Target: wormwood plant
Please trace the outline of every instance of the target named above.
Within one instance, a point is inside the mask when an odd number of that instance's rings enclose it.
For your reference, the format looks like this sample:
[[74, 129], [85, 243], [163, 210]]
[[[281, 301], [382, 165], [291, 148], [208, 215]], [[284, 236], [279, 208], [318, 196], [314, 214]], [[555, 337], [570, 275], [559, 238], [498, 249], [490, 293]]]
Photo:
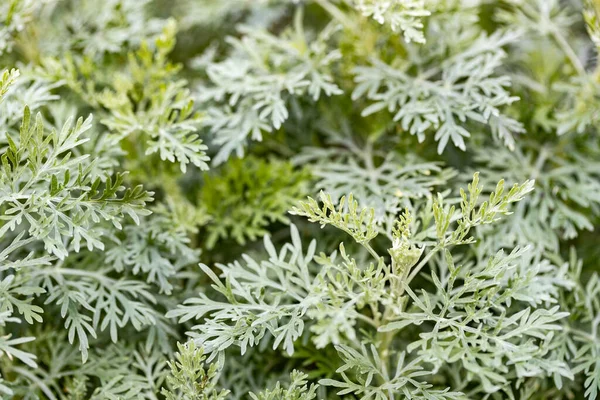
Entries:
[[488, 399], [599, 399], [600, 385], [600, 258], [595, 231], [600, 223], [600, 65], [600, 1], [591, 0], [0, 0], [0, 399], [186, 399], [310, 400], [314, 399], [429, 400]]

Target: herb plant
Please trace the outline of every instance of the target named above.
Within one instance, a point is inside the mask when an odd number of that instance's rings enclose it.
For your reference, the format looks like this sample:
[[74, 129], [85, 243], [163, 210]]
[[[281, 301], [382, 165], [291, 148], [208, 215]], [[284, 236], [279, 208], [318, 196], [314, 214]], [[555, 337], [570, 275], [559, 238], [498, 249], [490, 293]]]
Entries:
[[0, 0], [0, 398], [4, 399], [295, 400], [328, 399], [414, 400], [505, 399], [600, 399], [600, 258], [596, 230], [600, 225], [600, 0]]

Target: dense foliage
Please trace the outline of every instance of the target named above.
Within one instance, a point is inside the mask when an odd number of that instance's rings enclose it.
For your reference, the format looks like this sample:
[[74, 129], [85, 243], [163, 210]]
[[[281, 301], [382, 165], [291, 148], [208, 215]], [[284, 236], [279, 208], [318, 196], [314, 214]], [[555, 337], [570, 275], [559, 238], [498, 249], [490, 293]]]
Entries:
[[299, 399], [446, 400], [471, 399], [600, 399], [600, 249], [595, 229], [600, 223], [600, 0], [0, 0], [0, 397], [8, 399]]

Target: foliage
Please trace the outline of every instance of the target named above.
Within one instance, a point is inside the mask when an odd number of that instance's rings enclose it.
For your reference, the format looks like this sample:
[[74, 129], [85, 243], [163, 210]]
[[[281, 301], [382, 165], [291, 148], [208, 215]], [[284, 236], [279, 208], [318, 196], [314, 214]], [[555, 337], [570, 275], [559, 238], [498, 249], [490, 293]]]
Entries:
[[6, 0], [0, 2], [0, 398], [68, 400], [83, 399], [290, 399], [461, 399], [600, 399], [600, 253], [594, 236], [600, 221], [600, 65], [600, 2], [596, 0]]
[[364, 16], [371, 17], [381, 24], [388, 23], [393, 31], [401, 30], [407, 42], [416, 41], [414, 42], [425, 43], [425, 38], [422, 31], [423, 27], [420, 17], [430, 16], [431, 12], [425, 7], [425, 1], [421, 0], [398, 0], [388, 1], [366, 0], [357, 0], [354, 5]]
[[249, 156], [243, 159], [233, 159], [215, 174], [209, 173], [205, 175], [203, 190], [200, 194], [199, 205], [209, 219], [206, 225], [206, 246], [211, 249], [219, 239], [232, 238], [242, 245], [249, 240], [255, 240], [267, 233], [266, 227], [275, 222], [289, 223], [285, 214], [298, 198], [302, 198], [307, 192], [307, 184], [308, 176], [305, 170], [297, 170], [289, 163], [278, 159], [264, 160]]
[[315, 37], [307, 37], [302, 27], [301, 14], [297, 13], [293, 29], [285, 32], [281, 37], [276, 37], [264, 31], [247, 27], [240, 28], [241, 39], [230, 38], [228, 42], [231, 48], [232, 56], [221, 62], [213, 62], [206, 67], [206, 73], [211, 86], [199, 88], [200, 99], [204, 102], [223, 102], [225, 106], [207, 108], [208, 117], [204, 122], [215, 136], [214, 142], [221, 147], [214, 161], [223, 163], [234, 150], [238, 156], [243, 155], [243, 147], [249, 137], [255, 140], [262, 140], [262, 131], [270, 132], [279, 129], [289, 116], [287, 101], [289, 95], [292, 99], [306, 94], [314, 101], [318, 101], [322, 94], [329, 96], [342, 93], [340, 89], [334, 82], [329, 70], [332, 64], [341, 57], [339, 50], [328, 48], [328, 43], [335, 32], [335, 25], [330, 24]]
[[225, 398], [228, 392], [224, 389], [219, 392], [214, 388], [217, 375], [217, 366], [213, 363], [206, 372], [203, 366], [205, 358], [201, 349], [196, 349], [193, 342], [188, 343], [190, 344], [184, 345], [178, 344], [179, 351], [176, 355], [176, 361], [172, 361], [168, 363], [171, 370], [171, 374], [167, 379], [167, 383], [170, 389], [163, 389], [162, 394], [169, 400], [183, 399], [188, 400], [203, 399], [212, 399], [216, 400]]

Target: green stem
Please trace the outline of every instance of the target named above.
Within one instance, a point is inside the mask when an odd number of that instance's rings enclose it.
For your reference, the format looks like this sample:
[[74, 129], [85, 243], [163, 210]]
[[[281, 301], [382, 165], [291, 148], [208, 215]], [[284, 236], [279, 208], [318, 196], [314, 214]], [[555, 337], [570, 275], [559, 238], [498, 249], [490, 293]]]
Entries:
[[416, 277], [419, 272], [427, 263], [435, 253], [436, 253], [444, 247], [440, 244], [437, 244], [421, 261], [417, 266], [412, 269], [412, 271], [405, 281], [406, 286], [407, 285]]
[[51, 389], [47, 386], [45, 382], [40, 379], [34, 374], [28, 370], [24, 368], [18, 367], [11, 369], [18, 374], [25, 377], [35, 384], [34, 385], [38, 386], [41, 391], [46, 395], [48, 399], [53, 400], [58, 400], [54, 395]]
[[557, 29], [552, 29], [552, 35], [567, 57], [579, 75], [583, 76], [587, 75], [587, 74], [583, 65], [574, 51], [562, 33]]
[[368, 242], [364, 243], [361, 243], [366, 250], [379, 262], [379, 261], [381, 258], [381, 256], [372, 248]]
[[356, 25], [348, 18], [346, 16], [342, 11], [328, 0], [314, 0], [320, 6], [327, 12], [335, 19], [341, 23], [346, 29], [354, 31], [356, 30]]

